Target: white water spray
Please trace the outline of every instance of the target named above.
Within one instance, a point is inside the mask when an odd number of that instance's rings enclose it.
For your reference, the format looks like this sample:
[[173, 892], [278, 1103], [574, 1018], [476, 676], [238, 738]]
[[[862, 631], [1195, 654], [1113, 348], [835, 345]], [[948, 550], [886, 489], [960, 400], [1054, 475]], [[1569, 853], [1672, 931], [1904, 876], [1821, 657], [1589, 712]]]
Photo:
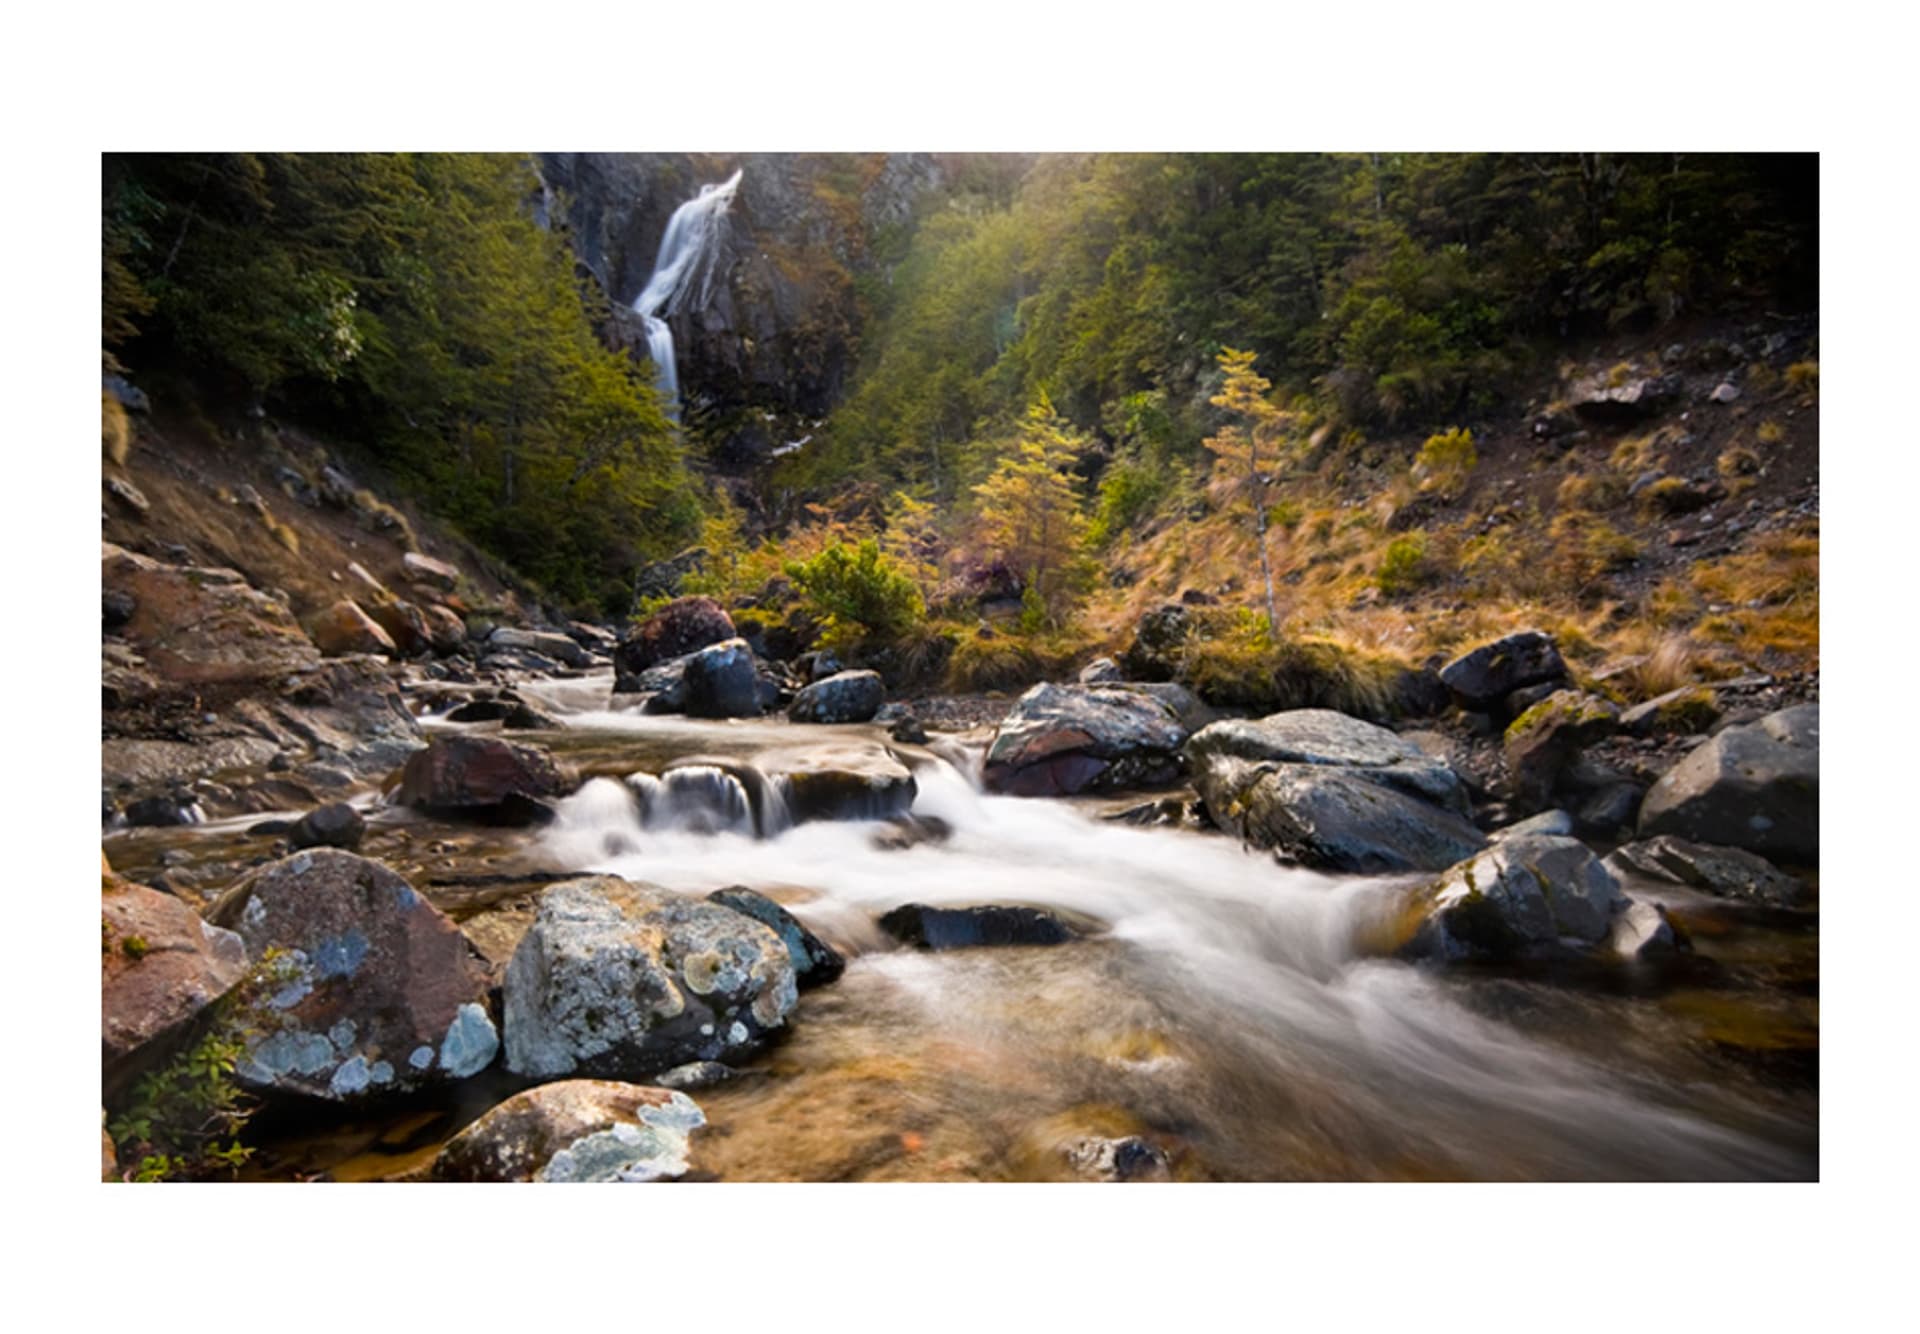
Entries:
[[677, 416], [679, 399], [677, 368], [673, 338], [666, 318], [686, 308], [699, 309], [710, 299], [726, 234], [725, 218], [744, 173], [739, 169], [724, 183], [702, 185], [698, 195], [677, 207], [663, 236], [653, 272], [632, 307], [642, 317], [647, 333], [649, 354], [655, 365], [659, 387], [668, 401], [670, 413]]

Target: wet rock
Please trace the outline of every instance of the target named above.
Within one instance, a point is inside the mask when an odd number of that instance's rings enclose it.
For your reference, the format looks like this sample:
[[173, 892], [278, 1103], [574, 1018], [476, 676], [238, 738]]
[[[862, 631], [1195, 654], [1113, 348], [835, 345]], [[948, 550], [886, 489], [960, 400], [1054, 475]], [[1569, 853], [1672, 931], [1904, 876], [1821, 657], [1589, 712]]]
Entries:
[[799, 988], [803, 989], [831, 982], [844, 973], [845, 961], [837, 952], [823, 942], [783, 907], [765, 896], [743, 886], [715, 891], [707, 896], [710, 901], [754, 919], [775, 932], [787, 949]]
[[756, 767], [781, 789], [791, 819], [797, 824], [817, 820], [893, 820], [906, 816], [918, 791], [912, 772], [881, 745], [851, 744], [829, 748], [786, 749], [764, 752], [756, 760]]
[[842, 671], [813, 681], [798, 692], [788, 709], [789, 720], [801, 723], [855, 723], [869, 721], [884, 703], [885, 689], [879, 674], [873, 671]]
[[517, 702], [512, 705], [500, 720], [504, 730], [558, 730], [564, 725], [556, 718], [524, 702]]
[[521, 1092], [488, 1112], [449, 1142], [434, 1162], [433, 1175], [437, 1180], [475, 1182], [643, 1182], [676, 1179], [689, 1171], [692, 1133], [706, 1123], [703, 1112], [686, 1094], [669, 1089], [606, 1081], [577, 1079], [547, 1084]]
[[656, 1077], [655, 1084], [662, 1088], [684, 1091], [691, 1091], [720, 1085], [736, 1078], [741, 1073], [719, 1062], [711, 1061], [697, 1061], [673, 1068]]
[[1073, 939], [1075, 934], [1054, 914], [1039, 909], [1015, 905], [986, 905], [958, 908], [936, 907], [911, 902], [891, 910], [879, 919], [880, 928], [907, 945], [933, 950], [1013, 945], [1057, 945]]
[[689, 716], [710, 718], [757, 717], [761, 712], [760, 688], [756, 660], [743, 640], [733, 638], [695, 652], [685, 660], [680, 682], [680, 709]]
[[1041, 684], [1025, 692], [1000, 724], [987, 754], [984, 781], [988, 790], [1026, 796], [1056, 795], [1168, 784], [1179, 779], [1182, 772], [1181, 747], [1188, 735], [1169, 707], [1154, 698], [1126, 689]]
[[1118, 683], [1124, 679], [1124, 675], [1120, 667], [1113, 658], [1104, 656], [1095, 659], [1082, 668], [1078, 676], [1079, 683], [1083, 685], [1097, 685]]
[[577, 668], [586, 668], [592, 665], [592, 656], [569, 636], [557, 633], [502, 627], [494, 630], [487, 640], [489, 650], [504, 650], [535, 654]]
[[1405, 792], [1465, 814], [1468, 800], [1462, 781], [1446, 760], [1427, 753], [1411, 740], [1382, 727], [1327, 709], [1286, 710], [1257, 720], [1223, 720], [1200, 730], [1188, 743], [1185, 751], [1197, 774], [1214, 760], [1233, 759], [1266, 764], [1299, 764], [1350, 769], [1368, 781]]
[[448, 711], [445, 717], [446, 721], [458, 723], [477, 723], [504, 720], [518, 705], [518, 701], [506, 698], [471, 699]]
[[1817, 860], [1819, 840], [1819, 704], [1811, 703], [1773, 713], [1752, 724], [1727, 727], [1691, 752], [1650, 788], [1639, 812], [1638, 831], [1644, 839], [1665, 833], [1691, 841], [1735, 847], [1790, 862], [1811, 863]]
[[127, 824], [136, 827], [178, 827], [202, 823], [205, 816], [192, 793], [168, 793], [154, 795], [131, 802], [125, 809], [124, 817]]
[[1192, 614], [1180, 604], [1167, 604], [1144, 615], [1136, 626], [1133, 639], [1121, 660], [1121, 666], [1129, 678], [1141, 681], [1167, 681], [1178, 675], [1183, 662], [1187, 637], [1193, 626]]
[[1586, 748], [1614, 733], [1618, 726], [1619, 711], [1611, 702], [1581, 691], [1560, 689], [1516, 718], [1506, 731], [1503, 743], [1515, 801], [1526, 808], [1544, 805], [1564, 772]]
[[1089, 1137], [1070, 1144], [1064, 1150], [1068, 1163], [1076, 1174], [1087, 1180], [1106, 1182], [1166, 1181], [1171, 1179], [1171, 1166], [1165, 1151], [1139, 1135], [1121, 1138]]
[[328, 847], [349, 850], [356, 848], [364, 838], [366, 827], [364, 819], [350, 803], [335, 802], [307, 813], [294, 823], [287, 832], [291, 846], [297, 850], [319, 847]]
[[1567, 680], [1567, 669], [1551, 637], [1539, 631], [1524, 631], [1476, 648], [1444, 666], [1438, 674], [1463, 708], [1487, 712], [1518, 688]]
[[119, 606], [132, 608], [117, 629], [155, 677], [172, 685], [259, 684], [274, 681], [318, 663], [320, 653], [285, 606], [248, 585], [243, 576], [234, 570], [168, 565], [103, 542], [101, 572], [104, 611], [110, 597]]
[[453, 591], [458, 585], [461, 575], [457, 567], [449, 563], [415, 552], [407, 552], [402, 557], [403, 570], [409, 580], [439, 588], [444, 591]]
[[1407, 951], [1415, 956], [1445, 959], [1502, 959], [1589, 949], [1608, 939], [1616, 915], [1627, 902], [1615, 878], [1584, 844], [1570, 838], [1538, 835], [1508, 839], [1449, 869], [1414, 899], [1423, 920]]
[[1716, 895], [1743, 899], [1770, 906], [1795, 906], [1806, 896], [1801, 880], [1778, 869], [1764, 858], [1738, 848], [1697, 844], [1668, 835], [1622, 846], [1607, 857], [1606, 864], [1617, 876], [1635, 876], [1687, 886]]
[[1608, 938], [1608, 949], [1621, 958], [1638, 961], [1656, 961], [1670, 958], [1688, 947], [1686, 937], [1671, 920], [1662, 906], [1627, 896], [1624, 906], [1613, 919]]
[[795, 975], [786, 946], [770, 928], [729, 908], [607, 876], [577, 879], [549, 888], [540, 897], [534, 921], [511, 958], [504, 983], [506, 1060], [510, 1070], [539, 1078], [571, 1074], [640, 1076], [695, 1060], [715, 1060], [749, 1053], [783, 1025], [797, 998]]
[[278, 1022], [252, 1034], [237, 1073], [248, 1084], [337, 1101], [415, 1090], [469, 1077], [492, 1063], [500, 1042], [487, 1008], [488, 971], [459, 928], [387, 866], [344, 851], [325, 848], [300, 852], [268, 864], [236, 883], [207, 911], [208, 920], [237, 932], [256, 956], [274, 948], [285, 952], [277, 990], [265, 1003]]
[[1512, 838], [1538, 835], [1571, 836], [1574, 832], [1575, 820], [1566, 810], [1552, 810], [1538, 814], [1496, 831], [1488, 837], [1492, 843]]
[[892, 740], [905, 744], [924, 745], [928, 743], [929, 736], [924, 726], [919, 719], [911, 714], [906, 714], [893, 721], [889, 727], [889, 735]]
[[243, 980], [249, 965], [248, 951], [238, 934], [210, 925], [179, 899], [106, 873], [102, 882], [101, 1043], [103, 1092], [109, 1099], [166, 1058], [193, 1033], [205, 1012]]
[[617, 694], [640, 688], [627, 683], [649, 668], [735, 637], [735, 626], [725, 611], [710, 598], [696, 596], [677, 599], [642, 622], [614, 651]]
[[310, 623], [309, 630], [313, 641], [324, 655], [331, 657], [349, 654], [372, 654], [398, 657], [398, 649], [389, 634], [352, 599], [341, 599], [317, 614]]
[[544, 748], [478, 736], [451, 736], [437, 738], [407, 761], [395, 799], [400, 804], [446, 813], [486, 817], [490, 811], [509, 815], [525, 809], [525, 803], [565, 794], [570, 784]]

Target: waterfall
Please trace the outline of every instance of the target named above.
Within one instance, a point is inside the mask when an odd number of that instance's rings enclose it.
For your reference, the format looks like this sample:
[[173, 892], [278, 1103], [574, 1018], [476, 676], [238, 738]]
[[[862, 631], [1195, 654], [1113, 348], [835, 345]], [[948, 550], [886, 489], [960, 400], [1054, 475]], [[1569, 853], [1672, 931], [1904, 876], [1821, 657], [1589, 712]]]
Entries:
[[669, 414], [677, 417], [679, 393], [674, 344], [667, 317], [689, 307], [697, 310], [709, 301], [716, 274], [717, 260], [726, 236], [725, 218], [743, 175], [738, 169], [725, 183], [702, 185], [698, 195], [680, 205], [672, 216], [660, 244], [653, 272], [633, 305], [646, 327], [649, 354], [656, 367], [657, 383], [668, 401]]

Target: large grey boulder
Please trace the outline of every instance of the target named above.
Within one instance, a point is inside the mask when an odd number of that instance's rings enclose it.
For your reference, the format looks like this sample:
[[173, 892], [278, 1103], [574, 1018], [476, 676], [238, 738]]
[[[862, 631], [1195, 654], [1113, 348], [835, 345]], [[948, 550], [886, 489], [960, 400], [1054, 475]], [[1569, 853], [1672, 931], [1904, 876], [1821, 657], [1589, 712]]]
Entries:
[[758, 716], [762, 710], [759, 675], [755, 658], [744, 639], [732, 638], [690, 654], [683, 668], [681, 709], [689, 716], [715, 718]]
[[1610, 940], [1616, 915], [1626, 910], [1627, 900], [1615, 878], [1584, 844], [1572, 838], [1538, 835], [1508, 839], [1451, 868], [1414, 897], [1422, 921], [1407, 951], [1413, 955], [1445, 959], [1502, 959], [1593, 949]]
[[1819, 704], [1811, 703], [1773, 713], [1751, 724], [1728, 727], [1688, 754], [1650, 789], [1641, 806], [1637, 830], [1643, 839], [1666, 833], [1694, 842], [1735, 847], [1791, 863], [1817, 862], [1819, 846]]
[[783, 1024], [797, 1001], [796, 978], [787, 947], [773, 929], [721, 905], [599, 875], [557, 884], [541, 894], [534, 920], [512, 957], [504, 981], [506, 1064], [517, 1074], [545, 1078], [566, 1075], [636, 1078], [685, 1063], [747, 1054]]
[[1550, 635], [1537, 631], [1524, 631], [1479, 646], [1444, 666], [1438, 675], [1462, 707], [1481, 712], [1490, 711], [1515, 690], [1567, 679], [1567, 668]]
[[275, 1021], [252, 1033], [236, 1073], [248, 1084], [338, 1101], [369, 1095], [414, 1090], [471, 1076], [491, 1063], [500, 1045], [487, 1005], [488, 971], [460, 929], [388, 867], [337, 849], [319, 847], [268, 864], [234, 884], [206, 913], [211, 922], [236, 932], [256, 958], [272, 948], [284, 952], [276, 989], [265, 1004]]
[[839, 953], [820, 939], [781, 905], [757, 892], [741, 886], [713, 891], [708, 897], [710, 901], [758, 921], [775, 932], [786, 947], [795, 972], [797, 985], [806, 988], [832, 982], [844, 972], [845, 960]]
[[984, 782], [988, 790], [1026, 796], [1055, 795], [1161, 785], [1177, 781], [1183, 769], [1179, 750], [1189, 735], [1168, 705], [1148, 695], [1122, 688], [1067, 686], [1041, 682], [1024, 693], [998, 727], [986, 758]]
[[869, 670], [846, 670], [817, 679], [800, 690], [787, 710], [790, 721], [805, 723], [853, 723], [870, 721], [885, 701], [885, 690], [879, 673]]
[[1291, 710], [1262, 719], [1218, 721], [1195, 734], [1185, 749], [1194, 784], [1214, 823], [1254, 846], [1273, 849], [1301, 864], [1329, 869], [1366, 872], [1444, 869], [1479, 849], [1486, 841], [1465, 817], [1468, 805], [1465, 787], [1449, 765], [1390, 731], [1330, 710]]
[[586, 668], [593, 664], [593, 656], [571, 637], [563, 634], [506, 627], [494, 629], [487, 641], [489, 649], [503, 649], [513, 651], [535, 653], [576, 668]]
[[434, 1162], [433, 1175], [438, 1180], [476, 1182], [645, 1182], [677, 1179], [689, 1171], [692, 1133], [706, 1123], [699, 1105], [682, 1093], [662, 1088], [598, 1080], [566, 1080], [526, 1090], [495, 1107], [449, 1141]]
[[1504, 734], [1504, 750], [1515, 800], [1529, 810], [1543, 806], [1554, 791], [1564, 773], [1585, 748], [1611, 735], [1619, 726], [1619, 710], [1611, 702], [1585, 692], [1565, 688], [1552, 693], [1517, 717]]
[[1793, 906], [1804, 897], [1805, 887], [1799, 879], [1779, 870], [1764, 858], [1741, 849], [1692, 843], [1666, 834], [1623, 846], [1606, 857], [1607, 867], [1622, 878], [1633, 876], [1691, 887], [1715, 895], [1745, 899], [1769, 906]]

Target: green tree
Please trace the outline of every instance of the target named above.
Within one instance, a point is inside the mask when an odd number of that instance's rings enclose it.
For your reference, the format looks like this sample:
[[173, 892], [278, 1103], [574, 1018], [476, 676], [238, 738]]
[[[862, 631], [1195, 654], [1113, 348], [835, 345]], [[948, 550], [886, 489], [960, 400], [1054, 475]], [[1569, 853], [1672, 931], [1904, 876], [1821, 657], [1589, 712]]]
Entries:
[[1209, 400], [1233, 418], [1202, 443], [1214, 456], [1216, 476], [1232, 500], [1243, 502], [1249, 510], [1264, 582], [1269, 635], [1277, 638], [1278, 622], [1274, 581], [1268, 547], [1269, 515], [1268, 495], [1273, 483], [1273, 474], [1293, 458], [1298, 449], [1292, 438], [1292, 418], [1267, 397], [1272, 385], [1254, 370], [1254, 353], [1225, 348], [1217, 358], [1225, 378], [1221, 390]]
[[1085, 560], [1081, 552], [1088, 528], [1072, 468], [1089, 441], [1056, 415], [1044, 394], [1031, 406], [1014, 445], [987, 480], [972, 489], [978, 499], [980, 532], [987, 547], [1020, 573], [1052, 624], [1059, 625], [1084, 574]]

